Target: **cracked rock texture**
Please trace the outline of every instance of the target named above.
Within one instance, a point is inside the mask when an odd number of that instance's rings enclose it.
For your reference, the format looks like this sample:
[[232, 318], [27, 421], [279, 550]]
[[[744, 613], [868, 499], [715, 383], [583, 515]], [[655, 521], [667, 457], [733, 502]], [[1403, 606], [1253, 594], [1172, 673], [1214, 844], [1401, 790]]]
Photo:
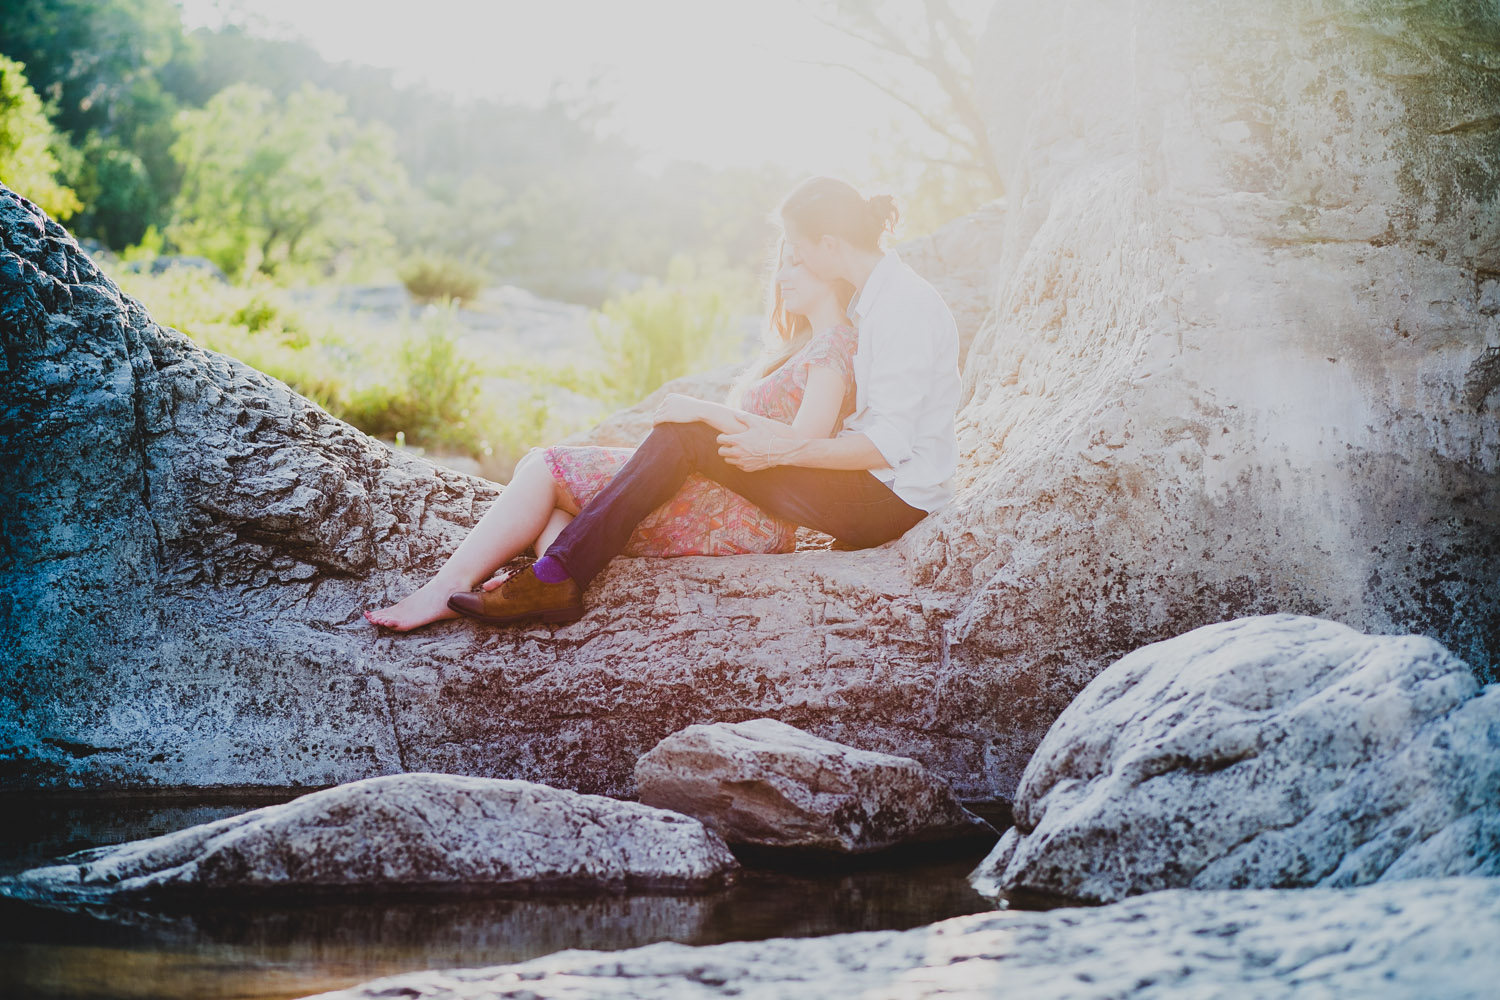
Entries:
[[[0, 787], [322, 785], [408, 769], [521, 778], [628, 797], [635, 758], [688, 724], [770, 717], [851, 746], [916, 758], [967, 799], [1007, 799], [1050, 724], [1093, 676], [1130, 650], [1219, 620], [1276, 611], [1322, 615], [1371, 633], [1431, 635], [1492, 680], [1500, 638], [1500, 213], [1496, 213], [1500, 16], [1489, 4], [1237, 0], [1202, 8], [1156, 0], [1041, 7], [1003, 0], [980, 47], [981, 91], [1008, 190], [994, 251], [990, 304], [967, 355], [956, 500], [896, 543], [871, 552], [618, 562], [588, 594], [589, 615], [568, 628], [507, 632], [448, 622], [409, 636], [380, 635], [358, 613], [406, 594], [435, 570], [499, 487], [392, 452], [236, 361], [200, 350], [123, 298], [62, 230], [8, 192], [0, 192], [0, 283], [5, 370], [0, 442], [8, 467], [0, 485], [0, 621], [11, 652], [0, 663]], [[929, 249], [943, 267], [975, 267], [958, 234]]]
[[641, 802], [695, 817], [732, 844], [861, 855], [899, 846], [995, 835], [989, 824], [965, 810], [946, 785], [913, 759], [859, 750], [811, 735], [770, 718], [743, 722], [691, 726], [666, 738], [636, 763], [634, 774]]
[[1493, 942], [1500, 929], [1500, 880], [1456, 878], [1338, 890], [1215, 892], [1169, 891], [1100, 908], [1044, 912], [1004, 911], [961, 917], [910, 930], [736, 943], [694, 948], [667, 942], [618, 952], [568, 952], [512, 966], [417, 972], [373, 981], [348, 990], [320, 995], [321, 1000], [372, 1000], [380, 998], [531, 1000], [708, 1000], [732, 995], [747, 1000], [800, 997], [925, 998], [1045, 997], [1060, 1000], [1116, 1000], [1120, 998], [1291, 997], [1484, 998], [1492, 996], [1500, 964]]
[[1333, 622], [1296, 616], [1267, 616], [1214, 625], [1133, 652], [1100, 674], [1059, 717], [1025, 771], [1014, 804], [1014, 824], [974, 875], [975, 888], [988, 895], [1020, 891], [1104, 902], [1165, 888], [1221, 889], [1358, 885], [1388, 880], [1457, 875], [1500, 875], [1500, 684], [1479, 688], [1468, 665], [1428, 638], [1366, 636]]
[[513, 780], [416, 773], [366, 779], [154, 838], [87, 850], [0, 882], [0, 893], [29, 900], [84, 903], [206, 896], [237, 892], [306, 894], [309, 890], [473, 892], [559, 888], [698, 888], [718, 886], [738, 865], [723, 841], [696, 820], [667, 810]]

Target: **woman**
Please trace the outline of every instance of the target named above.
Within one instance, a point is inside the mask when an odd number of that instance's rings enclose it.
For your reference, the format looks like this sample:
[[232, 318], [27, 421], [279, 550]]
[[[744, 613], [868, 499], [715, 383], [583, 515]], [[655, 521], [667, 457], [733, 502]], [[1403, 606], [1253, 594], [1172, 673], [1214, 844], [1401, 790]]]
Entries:
[[[804, 439], [830, 438], [854, 408], [853, 356], [858, 340], [845, 315], [854, 287], [841, 279], [826, 280], [794, 262], [783, 243], [773, 281], [767, 354], [748, 371], [731, 396], [735, 407], [670, 393], [654, 413], [655, 423], [705, 423], [721, 433], [736, 433], [758, 427]], [[459, 615], [448, 606], [449, 595], [470, 589], [530, 547], [540, 557], [572, 518], [629, 459], [632, 449], [555, 447], [530, 453], [519, 464], [508, 486], [432, 580], [396, 604], [364, 615], [371, 622], [400, 632]], [[637, 527], [625, 554], [662, 556], [792, 551], [797, 526], [770, 515], [720, 485], [695, 475], [666, 503]]]

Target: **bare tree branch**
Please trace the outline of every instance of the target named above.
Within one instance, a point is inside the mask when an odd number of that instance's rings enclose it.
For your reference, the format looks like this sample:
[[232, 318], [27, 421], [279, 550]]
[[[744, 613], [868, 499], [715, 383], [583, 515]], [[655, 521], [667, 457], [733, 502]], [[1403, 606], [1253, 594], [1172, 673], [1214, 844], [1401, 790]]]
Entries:
[[977, 152], [973, 139], [957, 133], [946, 123], [930, 114], [913, 101], [883, 82], [862, 70], [846, 64], [820, 61], [812, 64], [846, 71], [864, 80], [916, 114], [929, 128], [963, 148], [972, 152]]
[[[821, 62], [816, 65], [847, 70], [914, 113], [928, 128], [951, 143], [960, 154], [974, 158], [971, 167], [983, 173], [996, 195], [1003, 191], [1003, 182], [990, 143], [983, 118], [974, 95], [973, 67], [978, 49], [973, 32], [958, 14], [950, 0], [922, 0], [922, 27], [911, 26], [904, 36], [876, 3], [834, 3], [835, 16], [827, 16], [809, 8], [809, 13], [822, 24], [868, 46], [916, 67], [936, 83], [949, 105], [952, 118], [929, 111], [915, 100], [870, 72], [845, 63]], [[957, 158], [928, 161], [954, 167], [962, 165]]]

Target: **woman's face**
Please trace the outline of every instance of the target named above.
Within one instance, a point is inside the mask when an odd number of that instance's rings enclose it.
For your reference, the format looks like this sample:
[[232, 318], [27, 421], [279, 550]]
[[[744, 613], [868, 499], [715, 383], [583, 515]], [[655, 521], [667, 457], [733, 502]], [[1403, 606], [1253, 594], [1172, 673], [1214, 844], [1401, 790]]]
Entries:
[[834, 297], [833, 285], [816, 275], [803, 264], [794, 262], [793, 252], [789, 244], [783, 246], [778, 270], [775, 276], [785, 306], [789, 312], [805, 316], [825, 300]]

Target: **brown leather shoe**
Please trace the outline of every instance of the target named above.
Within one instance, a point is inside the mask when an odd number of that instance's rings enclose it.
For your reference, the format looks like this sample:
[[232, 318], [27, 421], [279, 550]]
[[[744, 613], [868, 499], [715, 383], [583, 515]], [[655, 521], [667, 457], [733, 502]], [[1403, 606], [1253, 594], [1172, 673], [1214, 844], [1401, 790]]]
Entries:
[[448, 600], [448, 607], [466, 617], [491, 624], [502, 625], [530, 622], [561, 624], [578, 620], [584, 613], [581, 591], [576, 582], [570, 579], [555, 584], [543, 582], [528, 567], [508, 577], [495, 589], [487, 591], [453, 593]]

